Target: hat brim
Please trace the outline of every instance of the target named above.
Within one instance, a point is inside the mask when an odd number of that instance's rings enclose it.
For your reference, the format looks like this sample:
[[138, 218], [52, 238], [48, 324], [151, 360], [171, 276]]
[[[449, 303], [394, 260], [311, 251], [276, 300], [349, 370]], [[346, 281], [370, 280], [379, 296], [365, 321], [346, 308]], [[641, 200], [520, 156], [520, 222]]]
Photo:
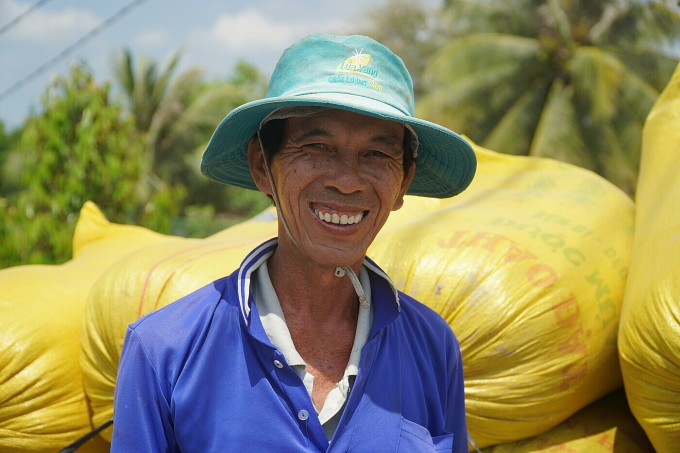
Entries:
[[461, 192], [470, 184], [476, 169], [476, 157], [470, 144], [453, 131], [433, 123], [413, 117], [384, 103], [369, 98], [343, 93], [317, 93], [292, 96], [266, 98], [245, 104], [235, 109], [225, 117], [215, 131], [202, 157], [201, 172], [216, 181], [250, 189], [257, 190], [249, 169], [247, 154], [248, 141], [256, 134], [262, 120], [274, 110], [285, 107], [306, 106], [316, 106], [346, 110], [366, 115], [409, 125], [418, 136], [419, 144], [415, 176], [406, 194], [438, 198], [448, 198]]

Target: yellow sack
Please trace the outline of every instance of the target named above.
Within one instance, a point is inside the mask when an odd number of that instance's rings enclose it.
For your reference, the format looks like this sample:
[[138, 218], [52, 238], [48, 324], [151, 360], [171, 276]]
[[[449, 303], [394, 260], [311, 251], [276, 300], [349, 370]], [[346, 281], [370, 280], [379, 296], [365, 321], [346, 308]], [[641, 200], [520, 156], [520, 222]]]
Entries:
[[581, 453], [646, 453], [653, 452], [653, 448], [644, 432], [633, 416], [628, 407], [624, 392], [619, 390], [591, 404], [549, 431], [533, 438], [507, 444], [503, 444], [483, 449], [482, 453], [562, 453], [566, 452]]
[[630, 275], [626, 289], [619, 336], [620, 357], [625, 389], [633, 413], [647, 433], [658, 453], [680, 451], [680, 64], [668, 85], [649, 114], [643, 132], [641, 166], [637, 190], [637, 212]]
[[[106, 230], [107, 221], [92, 203], [84, 205], [76, 228], [78, 240], [74, 243], [74, 258], [63, 265], [30, 265], [7, 268], [0, 271], [0, 354], [2, 361], [0, 369], [0, 452], [55, 452], [89, 432], [92, 427], [83, 389], [79, 362], [81, 327], [87, 293], [94, 282], [108, 265], [127, 251], [126, 247], [138, 247], [159, 235], [138, 227], [122, 227], [127, 233], [123, 242], [115, 238], [104, 239], [92, 237], [89, 233], [94, 226], [99, 233]], [[101, 452], [108, 451], [108, 444], [99, 438], [94, 438], [78, 451]]]
[[[98, 426], [113, 417], [113, 396], [120, 354], [128, 325], [146, 313], [160, 308], [221, 277], [231, 274], [238, 266], [252, 248], [275, 235], [277, 226], [275, 212], [270, 209], [253, 219], [225, 230], [205, 239], [191, 239], [171, 237], [139, 250], [129, 249], [130, 254], [112, 265], [94, 285], [88, 300], [83, 331], [81, 364], [84, 377], [84, 386], [93, 415], [93, 423]], [[111, 427], [100, 434], [110, 442], [112, 432]]]
[[383, 231], [368, 252], [387, 272], [398, 287], [439, 312], [447, 320], [460, 341], [464, 365], [468, 429], [479, 447], [528, 438], [549, 430], [586, 405], [622, 385], [616, 351], [616, 335], [631, 244], [634, 206], [625, 194], [592, 172], [552, 160], [503, 155], [477, 147], [478, 174], [469, 189], [455, 198], [440, 201], [437, 208], [417, 216], [404, 217], [398, 210], [399, 227]]
[[[631, 199], [591, 172], [551, 160], [505, 156], [479, 149], [480, 173], [472, 187], [461, 196], [448, 200], [407, 197], [403, 209], [393, 213], [368, 253], [392, 275], [397, 285], [444, 315], [461, 340], [465, 363], [469, 417], [472, 433], [481, 445], [521, 439], [544, 432], [600, 396], [620, 386], [615, 344], [622, 288], [628, 261], [633, 209]], [[276, 234], [276, 215], [271, 209], [260, 216], [205, 239], [172, 238], [129, 255], [112, 266], [94, 286], [88, 302], [83, 339], [82, 367], [85, 377], [84, 384], [96, 425], [110, 419], [118, 361], [127, 325], [146, 313], [164, 306], [202, 286], [233, 271], [255, 245]], [[110, 440], [111, 431], [102, 434]]]
[[[206, 239], [190, 239], [171, 237], [137, 252], [130, 246], [129, 255], [112, 265], [93, 287], [88, 301], [83, 331], [81, 364], [84, 376], [84, 386], [93, 415], [93, 424], [98, 425], [112, 418], [113, 412], [113, 396], [119, 358], [128, 325], [144, 314], [162, 307], [205, 285], [234, 271], [245, 257], [256, 246], [277, 234], [276, 212], [272, 207], [252, 219], [224, 230]], [[436, 209], [440, 206], [440, 200], [410, 198], [400, 212], [402, 216], [416, 217], [424, 212]], [[385, 231], [397, 228], [402, 219], [397, 216], [386, 224]], [[100, 434], [110, 442], [112, 430], [108, 429]]]

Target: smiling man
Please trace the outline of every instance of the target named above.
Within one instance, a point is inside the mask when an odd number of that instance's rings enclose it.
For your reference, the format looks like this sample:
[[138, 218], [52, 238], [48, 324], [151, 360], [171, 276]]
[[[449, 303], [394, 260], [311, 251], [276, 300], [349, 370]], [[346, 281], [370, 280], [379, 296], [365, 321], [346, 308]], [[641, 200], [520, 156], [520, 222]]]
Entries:
[[311, 35], [286, 50], [275, 68], [266, 98], [237, 107], [220, 123], [203, 157], [201, 170], [214, 180], [264, 192], [273, 198], [278, 212], [278, 236], [254, 249], [235, 272], [132, 324], [126, 336], [116, 387], [112, 451], [233, 452], [390, 452], [467, 451], [462, 365], [458, 343], [448, 325], [433, 311], [396, 289], [387, 275], [365, 253], [393, 210], [401, 208], [405, 194], [444, 198], [453, 196], [465, 189], [473, 177], [476, 162], [471, 147], [453, 131], [414, 117], [412, 81], [401, 60], [384, 46], [364, 36]]

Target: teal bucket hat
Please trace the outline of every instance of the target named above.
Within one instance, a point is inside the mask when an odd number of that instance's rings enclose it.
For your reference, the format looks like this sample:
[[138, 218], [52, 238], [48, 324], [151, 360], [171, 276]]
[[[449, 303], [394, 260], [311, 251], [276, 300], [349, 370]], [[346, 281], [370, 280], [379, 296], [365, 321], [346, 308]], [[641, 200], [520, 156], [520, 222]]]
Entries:
[[263, 119], [279, 108], [300, 107], [316, 107], [342, 109], [407, 125], [417, 134], [419, 145], [417, 151], [415, 175], [407, 194], [437, 198], [447, 198], [462, 192], [472, 180], [476, 167], [476, 158], [472, 147], [456, 133], [442, 126], [414, 117], [414, 100], [412, 79], [401, 59], [383, 45], [365, 36], [340, 36], [316, 34], [302, 39], [284, 51], [272, 74], [266, 97], [243, 105], [230, 112], [217, 127], [202, 157], [201, 172], [213, 180], [240, 187], [257, 190], [250, 172], [247, 157], [248, 142], [257, 132]]

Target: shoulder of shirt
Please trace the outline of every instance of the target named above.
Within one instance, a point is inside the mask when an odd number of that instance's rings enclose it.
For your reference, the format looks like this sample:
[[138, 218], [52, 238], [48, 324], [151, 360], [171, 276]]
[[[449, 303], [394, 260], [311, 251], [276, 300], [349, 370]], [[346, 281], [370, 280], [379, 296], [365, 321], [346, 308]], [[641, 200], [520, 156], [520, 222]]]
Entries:
[[[240, 310], [234, 296], [236, 286], [233, 274], [208, 284], [170, 304], [144, 316], [130, 325], [124, 343], [134, 350], [143, 351], [144, 359], [165, 382], [174, 383], [190, 359], [202, 351], [201, 345], [212, 342], [218, 337], [232, 345], [240, 336]], [[128, 366], [143, 366], [138, 364], [128, 362]]]
[[451, 328], [447, 322], [442, 318], [440, 314], [428, 306], [405, 293], [398, 291], [401, 309], [400, 317], [404, 321], [416, 324], [424, 324], [424, 327], [434, 332], [438, 335], [442, 333], [452, 333]]
[[208, 321], [214, 316], [217, 310], [233, 311], [237, 316], [239, 312], [238, 303], [235, 297], [228, 297], [230, 285], [235, 287], [235, 276], [233, 274], [212, 282], [173, 302], [161, 308], [147, 314], [130, 324], [129, 329], [135, 331], [140, 337], [148, 333], [155, 336], [167, 330], [170, 335], [176, 335], [176, 329], [195, 328]]

